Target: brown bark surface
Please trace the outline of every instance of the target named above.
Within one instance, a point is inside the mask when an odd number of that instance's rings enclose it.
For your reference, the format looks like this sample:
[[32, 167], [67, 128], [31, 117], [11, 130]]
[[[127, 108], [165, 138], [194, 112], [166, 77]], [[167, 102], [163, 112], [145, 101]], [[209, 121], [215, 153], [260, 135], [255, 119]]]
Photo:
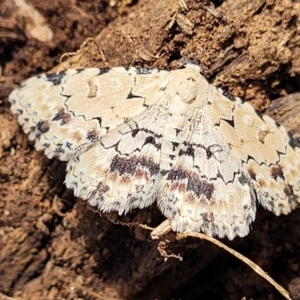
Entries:
[[[299, 138], [300, 108], [299, 104], [300, 70], [300, 2], [289, 0], [227, 0], [223, 1], [131, 0], [92, 0], [14, 1], [2, 0], [0, 4], [0, 267], [0, 299], [77, 299], [185, 299], [284, 299], [273, 287], [236, 258], [207, 242], [190, 239], [178, 242], [172, 239], [166, 251], [183, 256], [183, 262], [170, 258], [165, 262], [157, 250], [158, 242], [151, 240], [149, 232], [133, 224], [140, 223], [155, 227], [164, 219], [155, 206], [134, 212], [122, 217], [99, 215], [64, 187], [65, 164], [57, 160], [48, 160], [43, 154], [36, 151], [11, 114], [7, 98], [10, 91], [26, 78], [37, 73], [73, 67], [145, 66], [151, 68], [177, 68], [185, 57], [198, 60], [209, 81], [234, 95], [250, 101], [260, 111], [265, 110]], [[300, 249], [300, 209], [287, 216], [277, 217], [259, 207], [251, 232], [248, 237], [223, 242], [254, 261], [285, 288], [290, 287], [293, 299], [299, 299]], [[28, 10], [17, 8], [21, 1], [31, 6]], [[89, 36], [95, 39], [82, 44]], [[68, 52], [60, 64], [60, 56]]]

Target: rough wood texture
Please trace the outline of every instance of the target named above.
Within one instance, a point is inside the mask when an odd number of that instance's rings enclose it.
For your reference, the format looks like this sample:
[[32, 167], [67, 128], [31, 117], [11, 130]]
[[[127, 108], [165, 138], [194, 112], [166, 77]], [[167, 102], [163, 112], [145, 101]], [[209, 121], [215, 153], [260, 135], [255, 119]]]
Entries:
[[[30, 2], [46, 19], [54, 34], [52, 41], [46, 43], [32, 38], [30, 32], [26, 31], [26, 45], [18, 37], [28, 19], [17, 19], [13, 5], [0, 9], [6, 23], [1, 21], [0, 28], [18, 28], [12, 38], [0, 32], [0, 58], [3, 69], [0, 78], [0, 242], [0, 292], [16, 299], [181, 299], [213, 298], [218, 299], [240, 299], [244, 296], [248, 299], [281, 299], [277, 291], [241, 263], [213, 245], [189, 239], [185, 243], [172, 241], [167, 250], [183, 256], [183, 262], [173, 259], [164, 262], [156, 249], [157, 242], [150, 239], [148, 231], [135, 226], [114, 225], [115, 216], [104, 217], [88, 209], [80, 200], [74, 199], [71, 192], [66, 190], [63, 184], [65, 165], [60, 162], [47, 160], [42, 153], [37, 153], [10, 113], [7, 96], [14, 86], [31, 74], [47, 71], [54, 67], [63, 53], [76, 51], [87, 37], [95, 37], [96, 43], [90, 41], [75, 55], [62, 62], [55, 70], [70, 67], [133, 65], [163, 68], [177, 68], [183, 58], [188, 57], [198, 60], [204, 72], [213, 84], [223, 87], [233, 94], [252, 101], [256, 108], [263, 109], [269, 106], [273, 99], [297, 93], [299, 89], [300, 54], [299, 21], [300, 2], [296, 1], [224, 1], [217, 9], [208, 1], [187, 1], [187, 8], [173, 0], [155, 1], [139, 1], [126, 7], [127, 1], [119, 1], [115, 7], [111, 5], [116, 1], [59, 1], [43, 2], [35, 0]], [[300, 234], [299, 229], [300, 209], [285, 217], [276, 217], [260, 208], [257, 219], [249, 236], [226, 243], [256, 262], [285, 287], [300, 273]], [[164, 219], [154, 206], [119, 219], [123, 222], [137, 222], [155, 226]], [[296, 125], [297, 117], [298, 106], [289, 106], [282, 99], [274, 118], [293, 115], [295, 121], [283, 124], [299, 135]]]

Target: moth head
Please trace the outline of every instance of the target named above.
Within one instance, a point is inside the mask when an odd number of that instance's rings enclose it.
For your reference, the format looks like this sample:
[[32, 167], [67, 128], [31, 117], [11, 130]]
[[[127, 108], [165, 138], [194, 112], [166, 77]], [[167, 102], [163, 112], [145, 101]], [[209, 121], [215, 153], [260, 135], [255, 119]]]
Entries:
[[191, 103], [196, 100], [197, 96], [199, 95], [199, 91], [203, 91], [203, 89], [207, 84], [206, 80], [203, 77], [199, 72], [199, 67], [196, 66], [189, 63], [185, 69], [178, 70], [178, 73], [174, 81], [175, 85], [175, 88], [174, 86], [176, 92], [179, 96], [182, 102]]

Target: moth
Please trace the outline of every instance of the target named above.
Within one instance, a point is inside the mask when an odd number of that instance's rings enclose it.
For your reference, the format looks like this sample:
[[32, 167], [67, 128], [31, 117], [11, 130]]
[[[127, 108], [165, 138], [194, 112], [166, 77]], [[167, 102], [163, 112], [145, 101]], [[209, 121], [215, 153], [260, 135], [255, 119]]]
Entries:
[[288, 133], [284, 127], [278, 125], [268, 116], [258, 114], [251, 105], [238, 98], [230, 99], [220, 89], [210, 85], [202, 75], [198, 66], [188, 63], [185, 68], [171, 71], [119, 67], [105, 68], [68, 69], [59, 73], [38, 75], [26, 80], [8, 96], [11, 108], [30, 140], [34, 141], [37, 150], [43, 150], [48, 158], [58, 157], [61, 161], [67, 161], [65, 185], [73, 190], [75, 195], [84, 199], [103, 212], [117, 212], [123, 215], [136, 208], [144, 208], [156, 202], [159, 209], [170, 222], [173, 231], [202, 232], [212, 236], [233, 238], [237, 236], [243, 237], [249, 233], [249, 227], [255, 218], [257, 201], [265, 208], [277, 215], [289, 213], [300, 204], [300, 154], [298, 144]]

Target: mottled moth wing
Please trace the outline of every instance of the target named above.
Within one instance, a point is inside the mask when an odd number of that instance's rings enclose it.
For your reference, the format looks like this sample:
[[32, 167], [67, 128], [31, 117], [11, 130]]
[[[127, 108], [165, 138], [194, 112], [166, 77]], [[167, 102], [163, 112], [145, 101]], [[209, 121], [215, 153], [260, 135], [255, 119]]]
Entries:
[[[233, 101], [224, 96], [221, 90], [209, 85], [202, 77], [200, 91], [195, 109], [194, 118], [186, 119], [191, 121], [187, 124], [188, 138], [181, 144], [177, 159], [170, 171], [161, 181], [158, 203], [159, 207], [171, 222], [174, 231], [202, 231], [209, 235], [226, 236], [231, 239], [237, 235], [244, 236], [248, 234], [250, 223], [255, 219], [256, 207], [256, 198], [266, 208], [277, 215], [286, 214], [299, 205], [300, 154], [297, 146], [292, 147], [292, 141], [284, 128], [277, 125], [272, 119], [267, 116], [260, 117], [250, 104], [242, 102], [238, 97]], [[200, 103], [206, 104], [197, 108]]]
[[134, 208], [142, 208], [148, 206], [154, 202], [157, 196], [157, 187], [159, 183], [160, 172], [161, 147], [164, 131], [168, 105], [165, 100], [161, 100], [138, 116], [123, 124], [108, 133], [108, 134], [86, 151], [70, 159], [67, 166], [66, 186], [74, 190], [75, 195], [89, 200], [90, 205], [97, 206], [102, 212], [118, 211], [119, 214], [126, 213]]
[[[87, 149], [109, 131], [115, 128], [136, 115], [140, 114], [153, 104], [157, 99], [148, 96], [157, 86], [157, 79], [163, 86], [168, 72], [162, 71], [154, 71], [151, 77], [137, 73], [148, 72], [142, 69], [117, 67], [110, 69], [89, 68], [80, 70], [71, 69], [53, 74], [42, 74], [29, 79], [11, 93], [9, 100], [12, 104], [11, 108], [25, 132], [29, 134], [30, 140], [34, 140], [37, 150], [44, 150], [47, 157], [51, 158], [55, 156], [63, 160], [67, 160], [72, 156]], [[137, 85], [140, 89], [136, 90]]]

